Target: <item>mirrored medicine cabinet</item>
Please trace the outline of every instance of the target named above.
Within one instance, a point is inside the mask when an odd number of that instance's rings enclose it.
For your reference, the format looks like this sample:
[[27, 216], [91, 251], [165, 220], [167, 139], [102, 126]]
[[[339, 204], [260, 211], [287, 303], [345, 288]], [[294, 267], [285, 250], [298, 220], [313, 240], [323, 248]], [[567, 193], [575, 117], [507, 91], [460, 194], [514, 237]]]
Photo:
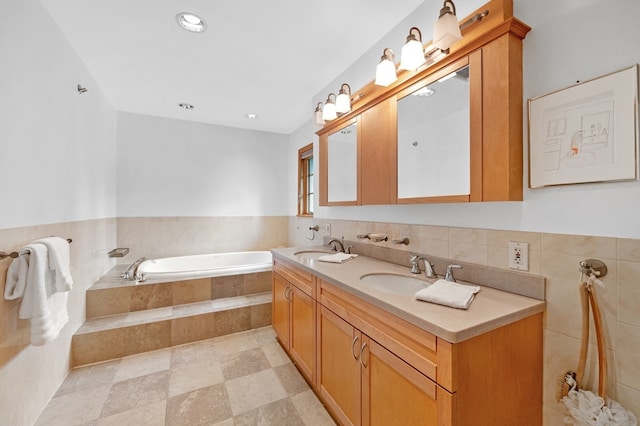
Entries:
[[530, 28], [512, 16], [512, 10], [503, 7], [508, 2], [492, 0], [480, 9], [492, 10], [490, 14], [459, 41], [443, 60], [416, 72], [402, 71], [397, 82], [387, 87], [374, 86], [373, 82], [359, 91], [359, 97], [350, 112], [327, 124], [318, 132], [320, 147], [320, 206], [491, 201], [522, 201], [522, 134], [523, 130], [522, 71], [522, 41]]

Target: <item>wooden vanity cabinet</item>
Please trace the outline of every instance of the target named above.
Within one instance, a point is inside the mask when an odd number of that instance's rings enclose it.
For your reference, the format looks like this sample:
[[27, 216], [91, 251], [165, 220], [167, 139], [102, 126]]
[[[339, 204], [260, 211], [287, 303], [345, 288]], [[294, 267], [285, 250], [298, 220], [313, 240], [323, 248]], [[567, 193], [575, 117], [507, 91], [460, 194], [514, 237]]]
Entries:
[[315, 277], [311, 274], [282, 261], [274, 261], [272, 303], [272, 323], [277, 337], [281, 344], [288, 352], [300, 371], [311, 384], [315, 383], [316, 357], [316, 337], [315, 333], [316, 325]]
[[[278, 339], [338, 423], [342, 425], [403, 425], [449, 426], [542, 425], [542, 313], [531, 315], [457, 343], [451, 343], [337, 286], [277, 258], [274, 262], [273, 325]], [[451, 315], [459, 313], [452, 309]]]

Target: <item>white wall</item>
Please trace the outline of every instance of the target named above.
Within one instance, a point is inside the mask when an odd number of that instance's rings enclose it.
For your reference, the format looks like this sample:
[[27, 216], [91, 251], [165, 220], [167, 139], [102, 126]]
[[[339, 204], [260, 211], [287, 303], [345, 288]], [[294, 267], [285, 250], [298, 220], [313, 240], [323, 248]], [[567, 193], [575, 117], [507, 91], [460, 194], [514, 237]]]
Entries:
[[288, 194], [285, 188], [288, 181], [287, 155], [288, 139], [286, 135], [248, 130], [120, 112], [118, 116], [118, 162], [117, 171], [118, 217], [169, 216], [254, 216], [287, 215]]
[[[354, 220], [422, 224], [604, 236], [640, 238], [640, 181], [575, 185], [528, 190], [525, 178], [524, 202], [512, 202], [461, 204], [337, 207], [316, 207], [315, 217]], [[640, 61], [640, 0], [580, 0], [548, 1], [514, 0], [514, 15], [533, 28], [524, 41], [524, 100], [537, 96], [629, 66]], [[436, 13], [426, 3], [391, 32], [314, 97], [309, 106], [310, 116], [316, 104], [346, 81], [356, 90], [373, 79], [376, 65], [384, 46], [399, 52], [409, 27], [414, 24], [422, 28], [424, 40], [428, 40]], [[294, 158], [294, 151], [310, 140], [318, 141], [309, 124], [305, 123], [291, 136], [290, 161]], [[526, 102], [524, 112], [524, 177], [528, 176]], [[295, 176], [296, 162], [290, 162], [290, 176]], [[290, 204], [290, 214], [295, 214], [295, 204]]]
[[[0, 2], [0, 183], [0, 228], [110, 217], [115, 216], [115, 116], [109, 101], [40, 3], [33, 0]], [[78, 96], [76, 84], [84, 85], [89, 91]]]

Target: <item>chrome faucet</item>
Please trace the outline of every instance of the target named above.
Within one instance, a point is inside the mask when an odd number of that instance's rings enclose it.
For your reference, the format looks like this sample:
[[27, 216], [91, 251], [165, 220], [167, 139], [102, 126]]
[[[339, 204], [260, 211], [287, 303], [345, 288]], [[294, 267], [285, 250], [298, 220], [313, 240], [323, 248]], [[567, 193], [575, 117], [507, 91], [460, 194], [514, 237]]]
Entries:
[[333, 246], [334, 249], [339, 252], [345, 252], [344, 245], [340, 240], [333, 238], [328, 243], [329, 246]]
[[433, 271], [433, 264], [423, 257], [416, 255], [412, 255], [410, 259], [411, 271], [409, 271], [413, 274], [419, 274], [423, 271], [420, 270], [419, 263], [420, 260], [423, 260], [425, 267], [425, 277], [430, 278], [437, 278], [437, 274]]
[[454, 278], [452, 269], [462, 269], [464, 268], [460, 265], [455, 264], [452, 264], [448, 265], [446, 270], [445, 279], [447, 281], [456, 282], [455, 278]]
[[144, 257], [140, 257], [142, 258], [137, 259], [134, 263], [127, 268], [124, 273], [121, 274], [121, 277], [127, 280], [136, 281], [143, 281], [144, 279], [143, 275], [138, 273], [139, 266], [148, 258]]

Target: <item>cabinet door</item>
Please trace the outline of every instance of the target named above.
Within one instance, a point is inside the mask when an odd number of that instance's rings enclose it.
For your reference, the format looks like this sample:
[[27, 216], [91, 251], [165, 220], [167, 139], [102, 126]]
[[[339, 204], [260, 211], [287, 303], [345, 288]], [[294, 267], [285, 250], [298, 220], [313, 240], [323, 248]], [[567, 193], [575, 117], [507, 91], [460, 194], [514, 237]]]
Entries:
[[288, 296], [290, 284], [278, 274], [274, 273], [273, 276], [272, 303], [272, 325], [277, 337], [285, 348], [289, 349], [290, 321], [290, 309]]
[[320, 305], [320, 313], [318, 323], [319, 347], [319, 358], [318, 385], [320, 394], [341, 425], [361, 425], [361, 368], [359, 362], [359, 357], [362, 337], [359, 331], [329, 310]]
[[361, 114], [361, 123], [358, 127], [359, 135], [359, 175], [358, 184], [360, 188], [360, 204], [364, 205], [371, 204], [395, 204], [397, 197], [397, 144], [396, 99], [392, 97], [368, 109]]
[[364, 343], [367, 349], [362, 352], [363, 378], [363, 424], [375, 426], [410, 425], [438, 425], [438, 405], [436, 399], [436, 384], [389, 351], [364, 335]]
[[315, 380], [315, 328], [315, 300], [292, 284], [290, 295], [291, 302], [290, 353], [292, 357], [302, 372], [312, 384]]

